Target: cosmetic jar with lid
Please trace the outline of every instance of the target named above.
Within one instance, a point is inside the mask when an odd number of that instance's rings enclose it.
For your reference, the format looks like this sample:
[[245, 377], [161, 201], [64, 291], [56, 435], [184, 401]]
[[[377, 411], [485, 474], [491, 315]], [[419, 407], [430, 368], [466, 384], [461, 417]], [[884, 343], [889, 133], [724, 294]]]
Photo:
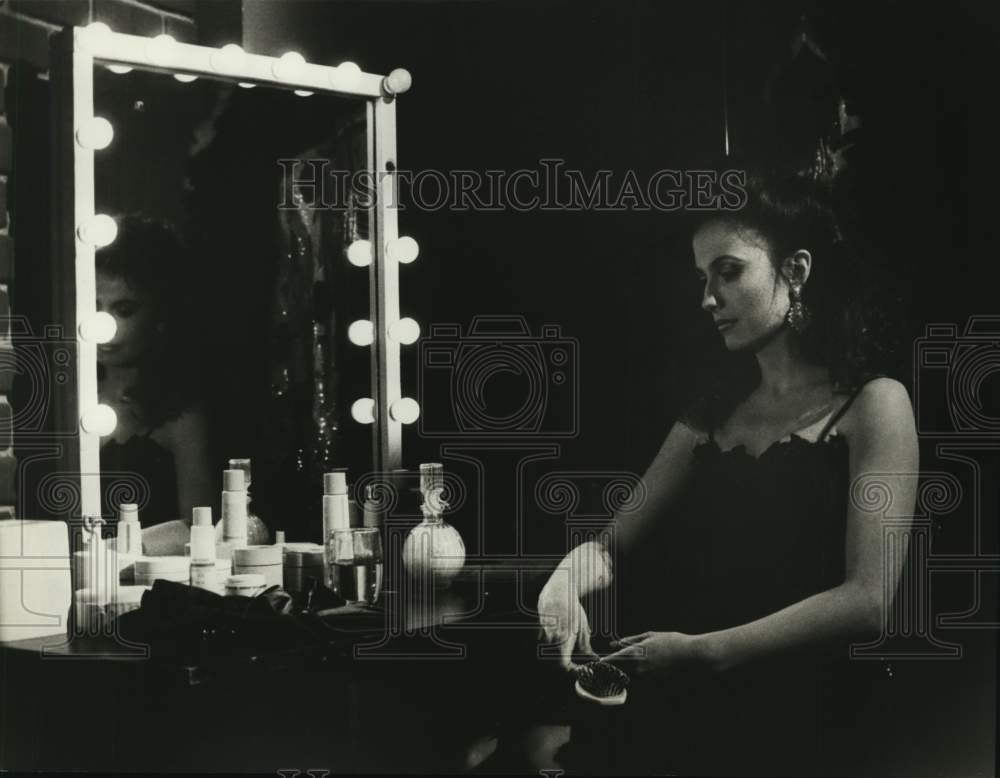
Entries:
[[267, 586], [283, 586], [283, 575], [282, 546], [270, 545], [255, 545], [238, 548], [233, 548], [233, 574], [247, 574], [254, 573], [263, 575]]
[[182, 556], [158, 556], [154, 557], [141, 557], [135, 560], [135, 585], [146, 586], [151, 586], [156, 579], [168, 580], [187, 584], [190, 580], [190, 557]]
[[311, 543], [285, 543], [284, 548], [284, 567], [283, 586], [285, 590], [291, 594], [297, 594], [304, 590], [308, 578], [313, 578], [320, 584], [325, 582], [324, 563], [324, 549], [322, 545]]
[[225, 588], [225, 594], [228, 596], [240, 596], [253, 597], [261, 593], [266, 587], [266, 581], [263, 575], [255, 573], [248, 574], [237, 574], [231, 575], [226, 579]]

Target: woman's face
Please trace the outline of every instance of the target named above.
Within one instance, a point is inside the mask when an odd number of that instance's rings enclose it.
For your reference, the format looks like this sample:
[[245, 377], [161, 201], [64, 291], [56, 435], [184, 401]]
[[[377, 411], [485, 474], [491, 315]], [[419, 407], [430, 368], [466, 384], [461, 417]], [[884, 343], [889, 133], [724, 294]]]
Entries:
[[782, 328], [789, 301], [786, 281], [776, 271], [769, 255], [767, 242], [760, 234], [752, 230], [738, 229], [726, 223], [713, 221], [702, 226], [694, 235], [693, 244], [697, 274], [703, 285], [702, 308], [711, 314], [727, 348], [732, 351], [757, 350]]
[[97, 310], [106, 312], [114, 317], [117, 327], [113, 340], [98, 346], [98, 362], [110, 366], [126, 366], [134, 364], [151, 349], [157, 330], [157, 318], [150, 297], [128, 285], [122, 277], [101, 271], [97, 272]]

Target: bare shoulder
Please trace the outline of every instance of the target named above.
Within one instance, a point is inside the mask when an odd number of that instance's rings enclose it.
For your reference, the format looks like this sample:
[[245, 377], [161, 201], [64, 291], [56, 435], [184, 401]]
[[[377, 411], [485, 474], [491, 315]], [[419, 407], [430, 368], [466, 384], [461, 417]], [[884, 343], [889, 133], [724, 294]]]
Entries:
[[838, 427], [849, 437], [866, 437], [873, 434], [884, 434], [891, 430], [909, 433], [915, 427], [914, 414], [910, 397], [903, 383], [888, 377], [878, 377], [869, 381], [862, 387], [857, 396], [838, 423]]

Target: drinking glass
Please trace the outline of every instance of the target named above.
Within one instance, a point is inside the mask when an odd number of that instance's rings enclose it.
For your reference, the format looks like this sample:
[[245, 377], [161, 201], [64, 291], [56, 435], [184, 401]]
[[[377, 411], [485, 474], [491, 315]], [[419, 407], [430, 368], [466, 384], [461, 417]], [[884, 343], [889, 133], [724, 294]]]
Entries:
[[383, 570], [383, 553], [381, 536], [378, 528], [358, 528], [334, 530], [330, 534], [326, 546], [327, 585], [348, 603], [371, 605], [376, 603], [381, 593]]

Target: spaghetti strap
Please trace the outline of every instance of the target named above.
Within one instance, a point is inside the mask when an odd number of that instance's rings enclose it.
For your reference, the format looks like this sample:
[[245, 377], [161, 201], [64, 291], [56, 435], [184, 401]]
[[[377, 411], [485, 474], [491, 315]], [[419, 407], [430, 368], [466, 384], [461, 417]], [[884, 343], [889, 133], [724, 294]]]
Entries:
[[848, 410], [863, 388], [865, 384], [863, 384], [858, 387], [837, 411], [830, 417], [817, 439], [817, 442], [822, 442], [826, 437], [830, 431]]

